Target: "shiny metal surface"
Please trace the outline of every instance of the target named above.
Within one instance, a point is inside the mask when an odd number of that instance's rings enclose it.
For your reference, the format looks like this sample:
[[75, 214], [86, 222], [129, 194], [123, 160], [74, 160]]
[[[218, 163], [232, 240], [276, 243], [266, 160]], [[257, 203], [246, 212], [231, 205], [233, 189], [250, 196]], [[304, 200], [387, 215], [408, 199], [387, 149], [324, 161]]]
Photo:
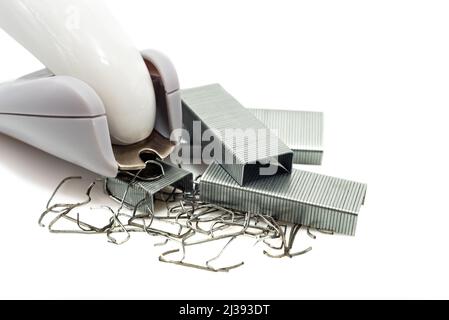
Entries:
[[320, 112], [298, 111], [263, 109], [249, 109], [252, 113], [278, 136], [294, 153], [293, 159], [293, 163], [297, 164], [314, 165], [321, 165], [323, 156], [323, 122], [324, 115]]
[[[121, 203], [122, 201], [128, 208], [133, 209], [140, 203], [148, 207], [151, 213], [154, 209], [154, 195], [167, 187], [172, 186], [179, 188], [187, 192], [192, 190], [193, 186], [193, 175], [192, 173], [168, 163], [160, 161], [158, 161], [162, 166], [165, 174], [158, 179], [153, 181], [143, 181], [138, 179], [130, 184], [128, 176], [113, 178], [105, 178], [105, 192], [114, 199]], [[124, 195], [126, 195], [125, 199], [123, 201]]]
[[280, 221], [288, 222], [347, 235], [355, 235], [358, 216], [361, 207], [364, 203], [367, 188], [366, 184], [346, 180], [294, 169], [291, 175], [287, 174], [279, 175], [252, 182], [245, 186], [238, 185], [226, 171], [219, 164], [212, 164], [201, 177], [200, 186], [200, 197], [203, 201], [230, 208], [247, 212], [269, 215]]
[[168, 139], [165, 138], [156, 131], [153, 131], [150, 137], [145, 140], [135, 144], [126, 146], [120, 145], [113, 145], [113, 149], [114, 155], [120, 170], [125, 171], [134, 171], [146, 168], [145, 167], [145, 161], [141, 158], [146, 154], [154, 155], [160, 159], [166, 159], [173, 151], [176, 145]]
[[[243, 185], [255, 179], [259, 179], [258, 163], [269, 163], [286, 169], [281, 171], [291, 171], [293, 152], [247, 109], [244, 107], [218, 84], [214, 84], [201, 87], [183, 90], [181, 94], [183, 105], [183, 122], [185, 127], [189, 132], [192, 144], [196, 144], [195, 140], [199, 139], [201, 145], [201, 137], [196, 137], [193, 124], [194, 121], [201, 121], [201, 134], [207, 130], [219, 143], [222, 147], [223, 151], [222, 157], [218, 156], [214, 159], [232, 176], [239, 185]], [[245, 132], [249, 131], [255, 134], [244, 141], [226, 133], [230, 130], [239, 130]]]

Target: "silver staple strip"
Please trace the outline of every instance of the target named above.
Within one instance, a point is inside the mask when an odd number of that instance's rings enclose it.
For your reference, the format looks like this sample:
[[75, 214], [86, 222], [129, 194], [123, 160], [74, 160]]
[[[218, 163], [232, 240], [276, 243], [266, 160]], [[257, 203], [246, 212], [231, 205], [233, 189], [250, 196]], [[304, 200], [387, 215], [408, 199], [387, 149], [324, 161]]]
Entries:
[[[225, 163], [222, 158], [213, 158], [241, 185], [258, 178], [255, 168], [260, 163], [270, 163], [279, 164], [284, 167], [287, 171], [291, 171], [292, 165], [293, 152], [260, 121], [249, 110], [244, 107], [218, 84], [205, 86], [191, 89], [183, 90], [181, 94], [183, 103], [183, 123], [190, 135], [192, 145], [204, 145], [204, 141], [195, 142], [193, 121], [201, 121], [201, 133], [210, 128], [213, 137], [222, 145], [224, 159], [232, 159], [232, 163]], [[251, 131], [256, 134], [245, 139], [238, 139], [225, 133], [230, 129], [245, 131]], [[259, 133], [263, 132], [263, 138]]]
[[120, 202], [122, 202], [127, 191], [127, 194], [124, 203], [126, 207], [133, 209], [138, 204], [145, 199], [145, 201], [141, 204], [147, 206], [150, 212], [154, 212], [154, 195], [166, 188], [172, 186], [188, 192], [193, 190], [193, 175], [192, 173], [168, 163], [160, 161], [157, 161], [163, 166], [165, 173], [160, 179], [152, 181], [143, 181], [138, 179], [131, 184], [129, 184], [129, 177], [123, 178], [118, 177], [116, 178], [106, 178], [105, 185], [105, 192], [114, 199]]
[[297, 164], [312, 165], [321, 165], [323, 156], [323, 113], [319, 112], [297, 111], [262, 109], [249, 109], [253, 114], [269, 128], [273, 130], [278, 136], [294, 153], [293, 159], [293, 163]]
[[233, 209], [248, 212], [269, 215], [280, 221], [300, 224], [310, 227], [346, 235], [355, 235], [359, 211], [364, 202], [367, 188], [366, 184], [355, 182], [304, 171], [293, 169], [292, 174], [277, 175], [252, 182], [243, 187], [237, 184], [219, 164], [211, 164], [203, 175], [200, 182], [200, 200]]

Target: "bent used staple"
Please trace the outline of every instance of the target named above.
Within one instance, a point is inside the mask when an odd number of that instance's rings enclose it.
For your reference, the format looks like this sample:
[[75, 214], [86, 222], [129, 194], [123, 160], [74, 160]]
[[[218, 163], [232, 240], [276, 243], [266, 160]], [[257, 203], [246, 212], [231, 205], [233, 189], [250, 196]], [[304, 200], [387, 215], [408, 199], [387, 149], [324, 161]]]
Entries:
[[[221, 157], [215, 152], [213, 157], [235, 180], [239, 185], [243, 185], [251, 181], [259, 179], [258, 171], [258, 165], [269, 163], [279, 165], [288, 171], [292, 169], [293, 152], [259, 120], [255, 117], [253, 113], [244, 107], [218, 84], [205, 86], [191, 89], [183, 90], [181, 94], [183, 109], [183, 123], [190, 136], [191, 144], [205, 147], [207, 143], [197, 136], [208, 130], [223, 151]], [[243, 139], [227, 134], [227, 130], [237, 130], [254, 133]], [[199, 133], [195, 131], [195, 121], [200, 123]], [[225, 159], [231, 159], [233, 163], [228, 163]]]
[[261, 109], [249, 109], [253, 114], [269, 128], [273, 130], [278, 136], [294, 153], [293, 159], [293, 163], [297, 164], [312, 165], [321, 165], [323, 156], [323, 113], [319, 112]]
[[365, 184], [294, 169], [291, 174], [278, 175], [251, 182], [245, 186], [238, 185], [227, 173], [222, 167], [215, 163], [210, 165], [201, 178], [200, 185], [200, 197], [203, 201], [238, 210], [272, 216], [276, 220], [303, 225], [314, 228], [346, 235], [355, 235], [358, 216], [360, 209], [364, 202], [367, 186]]

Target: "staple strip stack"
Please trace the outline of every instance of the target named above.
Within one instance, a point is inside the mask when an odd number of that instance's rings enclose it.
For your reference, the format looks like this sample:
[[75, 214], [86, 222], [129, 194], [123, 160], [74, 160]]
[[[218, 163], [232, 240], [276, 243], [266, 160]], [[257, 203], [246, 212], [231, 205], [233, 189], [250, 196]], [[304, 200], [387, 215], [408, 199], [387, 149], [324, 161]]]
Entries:
[[[132, 209], [144, 200], [145, 200], [142, 204], [152, 212], [154, 212], [154, 195], [167, 187], [172, 186], [188, 192], [193, 190], [193, 175], [192, 173], [165, 162], [159, 161], [164, 169], [164, 175], [159, 179], [152, 181], [144, 181], [127, 176], [120, 175], [116, 178], [107, 178], [105, 184], [105, 191], [113, 198], [121, 202], [126, 193], [126, 195], [124, 203], [127, 207]], [[130, 184], [128, 182], [135, 180]]]
[[273, 130], [278, 136], [294, 153], [293, 163], [297, 164], [312, 165], [321, 165], [323, 156], [323, 113], [319, 112], [295, 111], [280, 110], [260, 109], [250, 109], [255, 116], [269, 128]]
[[[200, 200], [209, 203], [236, 210], [271, 216], [280, 221], [299, 224], [309, 227], [351, 236], [355, 235], [359, 212], [365, 200], [367, 186], [365, 184], [295, 169], [292, 167], [293, 153], [287, 146], [293, 147], [298, 163], [321, 164], [322, 146], [322, 117], [320, 113], [265, 111], [251, 111], [242, 106], [219, 85], [212, 85], [182, 91], [184, 127], [194, 133], [193, 121], [200, 121], [200, 134], [206, 129], [210, 129], [224, 151], [235, 162], [231, 164], [214, 162], [207, 168], [200, 181]], [[146, 199], [145, 205], [153, 211], [154, 194], [171, 185], [188, 191], [193, 188], [192, 174], [167, 163], [161, 162], [166, 172], [163, 178], [151, 182], [139, 181], [132, 184], [124, 203], [131, 207]], [[228, 128], [246, 130], [266, 129], [271, 140], [274, 135], [263, 122], [273, 129], [283, 128], [274, 139], [284, 138], [287, 142], [278, 141], [278, 149], [265, 144], [265, 139], [260, 140], [256, 137], [250, 144], [238, 145], [224, 137], [223, 132]], [[288, 170], [278, 170], [276, 174], [269, 176], [260, 175], [259, 167], [253, 165], [264, 159], [258, 158], [258, 150], [267, 150], [272, 162]], [[107, 192], [117, 199], [122, 199], [128, 187], [128, 181], [121, 176], [117, 179], [108, 179], [106, 184]]]
[[[245, 108], [218, 84], [205, 86], [181, 91], [183, 106], [183, 122], [192, 139], [191, 144], [196, 145], [202, 144], [203, 141], [194, 140], [208, 128], [223, 149], [223, 154], [215, 158], [240, 186], [250, 181], [255, 177], [254, 170], [258, 171], [257, 163], [278, 163], [288, 171], [292, 169], [293, 152], [259, 120], [254, 116], [252, 112]], [[230, 130], [239, 130], [243, 133], [247, 132], [256, 134], [249, 134], [245, 139], [235, 139], [235, 135], [226, 134]], [[201, 132], [194, 132], [194, 120], [201, 123]], [[231, 159], [233, 163], [226, 163], [223, 159]], [[262, 138], [259, 133], [264, 134]]]
[[211, 164], [201, 178], [200, 187], [201, 200], [230, 208], [247, 212], [269, 215], [280, 221], [288, 222], [305, 225], [314, 228], [346, 235], [355, 235], [358, 214], [365, 198], [366, 190], [366, 185], [364, 184], [294, 169], [291, 175], [283, 174], [254, 181], [243, 187], [238, 185], [218, 164]]
[[[249, 170], [243, 174], [243, 170], [250, 160], [258, 161], [252, 156], [254, 151], [246, 145], [247, 149], [239, 149], [226, 140], [222, 141], [225, 151], [232, 153], [237, 162], [237, 170], [232, 169], [232, 165], [218, 162], [211, 164], [202, 176], [200, 183], [200, 197], [203, 201], [241, 211], [270, 215], [279, 220], [346, 235], [355, 235], [359, 211], [365, 200], [367, 186], [364, 184], [304, 171], [292, 169], [293, 157], [282, 157], [292, 148], [295, 155], [295, 163], [320, 165], [322, 160], [322, 131], [323, 115], [319, 113], [265, 110], [253, 110], [249, 111], [259, 119], [260, 123], [245, 113], [244, 108], [219, 85], [214, 85], [182, 91], [184, 122], [185, 127], [191, 130], [193, 120], [201, 121], [202, 130], [211, 129], [220, 140], [222, 131], [228, 128], [251, 129], [264, 128], [264, 124], [277, 132], [277, 136], [286, 141], [280, 143], [282, 152], [271, 152], [272, 156], [279, 155], [280, 165], [288, 168], [287, 172], [280, 170], [273, 176], [260, 176], [257, 170]], [[264, 148], [262, 141], [252, 141], [260, 148]]]

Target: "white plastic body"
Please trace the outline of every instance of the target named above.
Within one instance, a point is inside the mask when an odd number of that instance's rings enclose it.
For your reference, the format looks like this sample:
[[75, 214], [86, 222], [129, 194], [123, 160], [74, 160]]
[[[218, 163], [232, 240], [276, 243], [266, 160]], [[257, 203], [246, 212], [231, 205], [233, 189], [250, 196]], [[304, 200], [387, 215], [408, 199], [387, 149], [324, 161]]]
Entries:
[[118, 166], [113, 153], [105, 109], [101, 100], [93, 89], [82, 81], [71, 77], [61, 76], [27, 80], [20, 80], [0, 85], [0, 132], [25, 142], [33, 146], [65, 160], [83, 167], [103, 176], [114, 177], [118, 172]]
[[[55, 76], [47, 68], [25, 76], [16, 81], [0, 84], [0, 132], [25, 142], [60, 158], [78, 165], [103, 176], [112, 177], [116, 176], [119, 166], [114, 155], [108, 127], [108, 121], [102, 100], [90, 86], [84, 82], [75, 78], [66, 76]], [[158, 122], [155, 130], [167, 139], [167, 143], [159, 145], [153, 143], [152, 147], [158, 146], [165, 150], [169, 142], [170, 133], [182, 128], [182, 114], [178, 77], [174, 66], [166, 56], [156, 50], [144, 50], [142, 54], [148, 67], [148, 72], [154, 76], [158, 104], [157, 109]], [[160, 153], [160, 149], [153, 150]]]
[[143, 140], [150, 135], [155, 125], [156, 109], [155, 95], [150, 76], [140, 53], [133, 45], [120, 26], [110, 13], [106, 5], [100, 0], [0, 0], [0, 26], [9, 34], [41, 61], [53, 74], [71, 76], [83, 81], [92, 87], [102, 100], [107, 114], [109, 129], [113, 143], [125, 145]]

